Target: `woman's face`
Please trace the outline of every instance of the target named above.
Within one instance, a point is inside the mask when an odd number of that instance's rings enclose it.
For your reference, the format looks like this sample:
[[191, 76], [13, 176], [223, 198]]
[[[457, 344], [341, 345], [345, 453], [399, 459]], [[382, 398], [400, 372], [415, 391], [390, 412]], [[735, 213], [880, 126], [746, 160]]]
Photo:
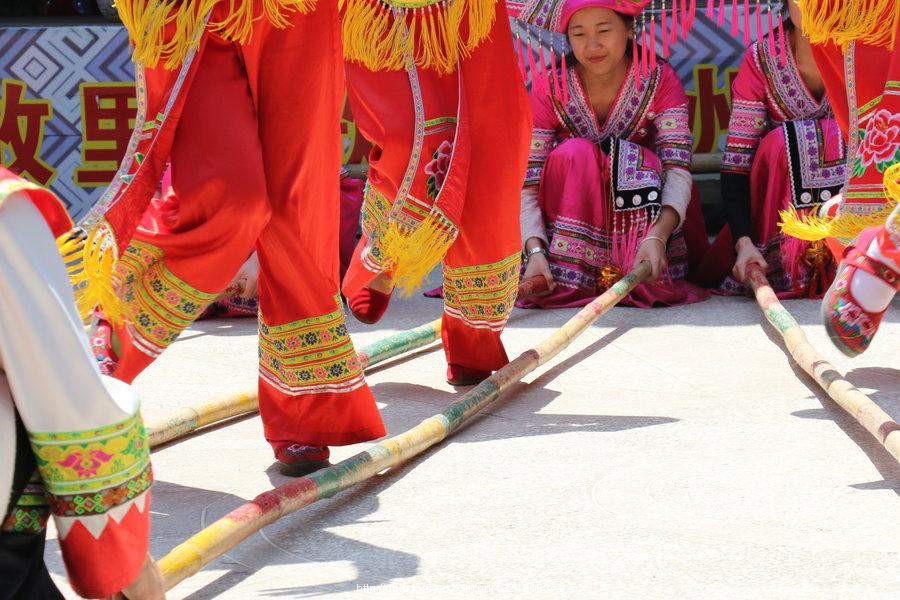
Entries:
[[599, 7], [589, 7], [576, 11], [569, 20], [567, 35], [576, 60], [590, 73], [596, 75], [606, 75], [616, 70], [624, 60], [628, 41], [632, 36], [632, 32], [623, 19], [611, 9]]

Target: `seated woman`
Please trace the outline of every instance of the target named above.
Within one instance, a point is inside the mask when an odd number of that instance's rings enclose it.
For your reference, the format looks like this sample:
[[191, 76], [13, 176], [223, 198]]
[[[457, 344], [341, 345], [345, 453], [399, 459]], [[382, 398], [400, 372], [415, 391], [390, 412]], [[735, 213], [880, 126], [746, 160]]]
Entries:
[[566, 33], [576, 61], [574, 68], [558, 70], [560, 85], [535, 84], [531, 94], [534, 122], [532, 146], [522, 200], [521, 226], [527, 263], [523, 278], [544, 275], [551, 289], [545, 295], [522, 300], [521, 306], [546, 308], [582, 306], [607, 289], [639, 261], [648, 260], [652, 267], [651, 283], [639, 285], [623, 303], [639, 307], [686, 304], [707, 299], [710, 293], [686, 281], [689, 249], [682, 224], [693, 220], [695, 248], [703, 251], [707, 244], [698, 202], [692, 202], [692, 137], [688, 124], [687, 99], [679, 79], [670, 65], [659, 59], [644, 76], [633, 59], [634, 18], [648, 2], [622, 3], [611, 0], [566, 0], [548, 20], [547, 28]]
[[770, 33], [749, 47], [733, 84], [732, 107], [727, 144], [722, 166], [722, 194], [728, 225], [717, 238], [702, 267], [704, 282], [726, 294], [748, 294], [750, 289], [743, 284], [748, 263], [756, 263], [766, 270], [769, 279], [780, 298], [821, 297], [834, 278], [835, 264], [824, 242], [807, 242], [780, 234], [778, 212], [792, 207], [801, 214], [815, 210], [838, 193], [845, 181], [845, 146], [827, 98], [821, 76], [814, 61], [809, 41], [804, 35], [799, 10], [794, 2], [789, 2], [790, 20], [785, 28], [787, 40], [783, 57], [775, 52], [775, 33]]

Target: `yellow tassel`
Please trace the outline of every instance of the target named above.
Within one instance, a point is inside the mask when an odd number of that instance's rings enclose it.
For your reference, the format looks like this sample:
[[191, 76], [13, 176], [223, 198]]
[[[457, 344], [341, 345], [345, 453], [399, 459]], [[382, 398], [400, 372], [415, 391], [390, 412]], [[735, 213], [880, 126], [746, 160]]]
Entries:
[[895, 202], [900, 201], [900, 163], [895, 163], [886, 169], [883, 179], [885, 189], [887, 197]]
[[[803, 31], [812, 43], [819, 44], [831, 41], [844, 48], [852, 41], [893, 49], [898, 19], [900, 19], [900, 3], [895, 0], [797, 0], [803, 19]], [[887, 13], [889, 18], [882, 18]]]
[[[460, 58], [465, 58], [476, 47], [489, 36], [495, 17], [495, 0], [339, 0], [338, 5], [342, 13], [342, 35], [346, 59], [361, 63], [371, 70], [399, 70], [405, 67], [405, 56], [411, 56], [417, 66], [447, 74], [454, 72]], [[461, 33], [464, 16], [468, 16], [468, 34], [464, 37]]]
[[847, 213], [831, 219], [820, 217], [813, 213], [801, 217], [792, 205], [787, 211], [780, 211], [781, 221], [778, 225], [783, 233], [799, 239], [810, 241], [816, 241], [831, 237], [839, 239], [845, 244], [856, 237], [862, 230], [871, 227], [883, 225], [897, 203], [897, 199], [890, 199], [882, 209], [877, 212], [865, 215]]
[[123, 310], [114, 289], [113, 278], [113, 270], [117, 259], [116, 242], [110, 230], [101, 225], [88, 234], [77, 227], [57, 239], [57, 247], [66, 264], [70, 280], [74, 291], [76, 307], [83, 320], [87, 321], [95, 308], [99, 308], [110, 322], [117, 324], [123, 321]]
[[405, 296], [409, 296], [417, 290], [428, 275], [443, 258], [458, 235], [458, 229], [450, 221], [435, 213], [431, 213], [411, 234], [394, 221], [389, 223], [384, 233], [380, 236], [383, 255], [383, 264], [387, 271], [391, 272], [393, 281]]
[[133, 61], [147, 67], [154, 67], [162, 61], [166, 69], [176, 69], [181, 65], [190, 51], [199, 45], [202, 30], [207, 16], [218, 3], [226, 2], [230, 5], [223, 18], [208, 23], [209, 30], [232, 42], [245, 44], [251, 39], [253, 22], [266, 16], [276, 28], [285, 28], [290, 24], [289, 15], [294, 12], [306, 13], [314, 8], [317, 0], [262, 0], [262, 14], [254, 14], [254, 0], [116, 0], [116, 7], [134, 46]]

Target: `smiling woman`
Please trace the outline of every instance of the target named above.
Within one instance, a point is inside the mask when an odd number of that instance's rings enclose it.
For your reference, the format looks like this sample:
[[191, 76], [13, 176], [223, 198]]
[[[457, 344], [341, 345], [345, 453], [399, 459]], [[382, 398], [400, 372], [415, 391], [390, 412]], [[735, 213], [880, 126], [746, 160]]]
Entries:
[[642, 307], [685, 304], [706, 299], [709, 293], [686, 282], [689, 254], [700, 255], [707, 247], [699, 205], [693, 199], [690, 173], [692, 137], [688, 124], [687, 100], [677, 75], [665, 60], [637, 60], [648, 52], [635, 41], [634, 18], [642, 13], [647, 0], [552, 0], [527, 4], [523, 12], [528, 22], [566, 34], [577, 64], [569, 70], [564, 65], [545, 82], [538, 81], [531, 92], [534, 126], [529, 167], [522, 195], [522, 236], [528, 261], [524, 278], [542, 274], [550, 283], [547, 295], [525, 300], [523, 306], [544, 308], [582, 306], [604, 291], [641, 259], [651, 262], [653, 285], [639, 285], [624, 303]]

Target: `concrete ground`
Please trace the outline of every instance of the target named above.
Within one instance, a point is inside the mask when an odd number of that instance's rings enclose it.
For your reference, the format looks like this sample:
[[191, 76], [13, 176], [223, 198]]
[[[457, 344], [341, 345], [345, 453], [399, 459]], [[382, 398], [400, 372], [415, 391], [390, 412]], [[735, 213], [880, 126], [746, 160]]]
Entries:
[[[457, 435], [401, 467], [283, 519], [255, 535], [170, 592], [173, 599], [328, 598], [758, 598], [897, 598], [900, 591], [900, 465], [793, 365], [752, 299], [714, 298], [702, 304], [673, 309], [614, 309], [564, 351]], [[259, 493], [283, 482], [255, 416], [155, 451], [152, 552], [157, 558], [208, 524]], [[246, 319], [199, 322], [136, 381], [148, 422], [188, 403], [253, 385], [256, 377], [255, 321]], [[444, 383], [444, 354], [435, 346], [376, 370], [368, 376], [391, 434], [403, 431], [441, 410], [463, 392]], [[818, 320], [818, 302], [786, 302], [817, 348], [896, 420], [900, 420], [900, 301], [866, 356], [850, 361], [831, 347]], [[441, 302], [419, 296], [394, 304], [379, 327], [350, 323], [357, 346], [436, 318]], [[511, 357], [535, 345], [576, 311], [516, 311], [503, 337]], [[48, 557], [58, 581], [65, 581], [56, 541], [49, 542]], [[333, 460], [345, 459], [366, 445], [334, 449]]]

